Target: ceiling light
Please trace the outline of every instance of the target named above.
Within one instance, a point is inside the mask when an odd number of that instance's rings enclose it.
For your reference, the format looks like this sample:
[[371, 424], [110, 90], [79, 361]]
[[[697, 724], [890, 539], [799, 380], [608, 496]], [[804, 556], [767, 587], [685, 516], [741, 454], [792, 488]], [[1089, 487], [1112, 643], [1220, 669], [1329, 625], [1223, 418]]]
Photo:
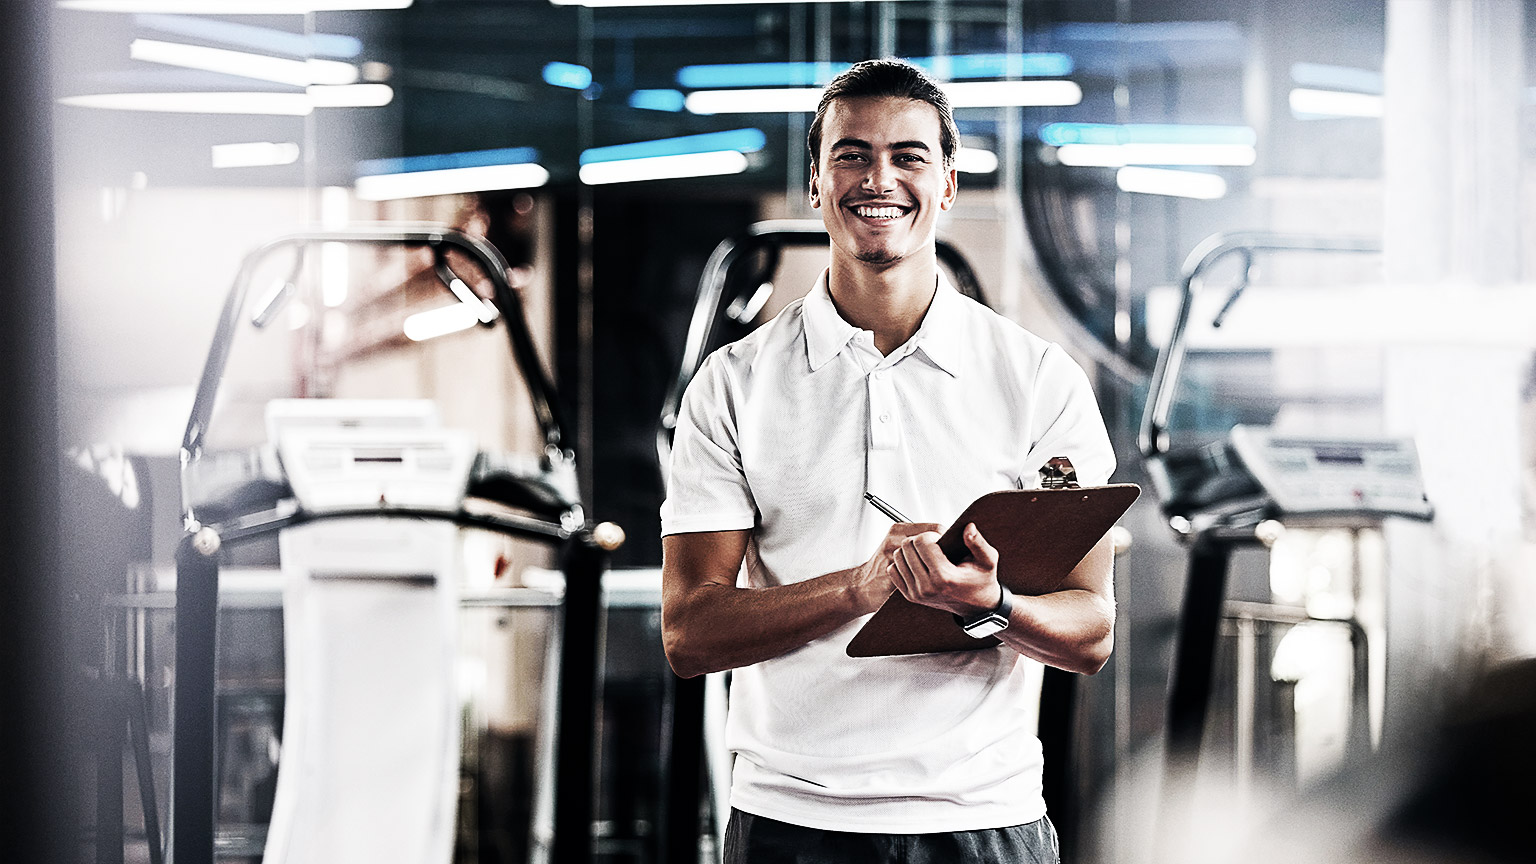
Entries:
[[980, 174], [988, 174], [996, 171], [999, 163], [996, 154], [990, 151], [974, 148], [960, 148], [956, 154], [954, 164], [955, 169], [961, 173]]
[[[554, 6], [618, 7], [694, 6], [699, 5], [725, 5], [773, 3], [798, 3], [802, 2], [821, 3], [835, 3], [852, 2], [852, 0], [549, 0]], [[889, 0], [889, 2], [906, 2], [906, 0]]]
[[302, 58], [314, 56], [325, 57], [354, 58], [362, 53], [364, 43], [356, 37], [337, 34], [313, 33], [295, 33], [267, 27], [182, 15], [138, 14], [134, 23], [144, 29], [270, 53]]
[[1039, 133], [1039, 141], [1057, 147], [1072, 144], [1201, 144], [1254, 145], [1258, 138], [1252, 127], [1236, 125], [1168, 124], [1124, 124], [1065, 122], [1054, 122], [1042, 126]]
[[787, 88], [783, 89], [714, 90], [696, 91], [687, 95], [685, 104], [688, 111], [695, 114], [705, 115], [739, 113], [810, 113], [815, 111], [822, 95], [821, 88]]
[[1119, 189], [1126, 192], [1203, 199], [1216, 199], [1225, 196], [1227, 188], [1225, 180], [1217, 175], [1199, 172], [1140, 167], [1124, 167], [1117, 172], [1116, 181]]
[[1293, 116], [1303, 119], [1342, 118], [1348, 117], [1365, 118], [1382, 117], [1384, 102], [1383, 96], [1372, 94], [1304, 88], [1295, 88], [1289, 92], [1289, 104]]
[[374, 201], [456, 194], [485, 191], [540, 187], [548, 181], [548, 170], [535, 163], [481, 166], [364, 176], [357, 177], [355, 189], [358, 199]]
[[593, 78], [591, 70], [585, 66], [557, 61], [545, 64], [542, 70], [542, 77], [545, 82], [551, 85], [576, 90], [584, 90], [592, 84]]
[[681, 154], [595, 162], [582, 165], [579, 172], [581, 182], [591, 185], [691, 177], [714, 176], [741, 173], [748, 167], [748, 159], [738, 150], [724, 150], [714, 152]]
[[474, 326], [480, 321], [476, 311], [466, 304], [461, 302], [414, 314], [406, 318], [403, 323], [403, 333], [412, 341], [422, 341], [465, 330]]
[[948, 95], [953, 108], [984, 107], [1067, 106], [1079, 104], [1082, 99], [1082, 90], [1076, 82], [1064, 80], [1030, 80], [1026, 81], [990, 81], [949, 83], [941, 85]]
[[395, 10], [409, 8], [415, 0], [58, 0], [58, 8], [71, 10], [128, 13], [192, 14], [201, 15], [302, 15], [317, 12], [348, 11]]
[[628, 103], [630, 107], [640, 109], [673, 112], [681, 112], [685, 106], [685, 98], [683, 93], [677, 90], [669, 89], [648, 89], [634, 91], [629, 95]]
[[1062, 165], [1096, 167], [1119, 167], [1127, 165], [1194, 165], [1217, 166], [1250, 166], [1256, 161], [1256, 149], [1249, 145], [1175, 144], [1138, 143], [1134, 144], [1068, 144], [1057, 148], [1056, 157]]
[[743, 153], [760, 151], [766, 144], [766, 136], [761, 130], [754, 128], [742, 129], [597, 147], [583, 151], [579, 157], [579, 164], [583, 164], [654, 157], [708, 153], [731, 150]]
[[389, 104], [393, 97], [393, 89], [387, 84], [350, 84], [337, 86], [319, 85], [312, 85], [306, 88], [306, 94], [316, 108], [347, 107], [379, 107]]
[[118, 93], [96, 94], [62, 97], [59, 102], [68, 106], [121, 110], [180, 113], [280, 115], [306, 116], [314, 109], [314, 103], [306, 93], [248, 92], [166, 92], [162, 93]]
[[1296, 62], [1291, 65], [1291, 80], [1302, 87], [1379, 94], [1383, 92], [1384, 78], [1381, 72], [1367, 69], [1303, 62]]
[[251, 142], [247, 143], [221, 144], [211, 146], [211, 159], [213, 168], [230, 168], [276, 166], [286, 165], [295, 163], [301, 154], [299, 144], [292, 142]]
[[128, 48], [131, 59], [231, 75], [303, 87], [313, 84], [340, 85], [353, 84], [358, 78], [358, 70], [353, 64], [327, 60], [297, 60], [196, 45], [135, 38]]

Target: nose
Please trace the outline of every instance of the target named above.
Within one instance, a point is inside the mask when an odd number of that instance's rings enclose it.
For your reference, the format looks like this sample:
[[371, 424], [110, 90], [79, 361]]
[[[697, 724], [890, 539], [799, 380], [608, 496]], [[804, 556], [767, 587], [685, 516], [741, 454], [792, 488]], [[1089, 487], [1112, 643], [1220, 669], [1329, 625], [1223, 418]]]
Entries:
[[895, 185], [894, 179], [895, 175], [894, 167], [888, 158], [879, 157], [871, 160], [862, 184], [867, 191], [878, 193], [883, 193], [894, 191]]

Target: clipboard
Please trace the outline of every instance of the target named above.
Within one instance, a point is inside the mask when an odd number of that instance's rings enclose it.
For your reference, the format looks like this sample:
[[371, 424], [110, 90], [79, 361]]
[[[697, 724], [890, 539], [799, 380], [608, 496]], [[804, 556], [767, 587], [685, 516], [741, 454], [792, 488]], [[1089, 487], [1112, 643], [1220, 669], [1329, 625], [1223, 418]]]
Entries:
[[[1140, 487], [1133, 483], [1080, 488], [1064, 477], [1055, 488], [997, 491], [982, 496], [967, 507], [941, 537], [937, 544], [950, 560], [958, 563], [970, 555], [962, 537], [965, 525], [974, 521], [984, 538], [999, 552], [998, 579], [1015, 594], [1034, 596], [1053, 592], [1140, 495]], [[976, 639], [966, 634], [950, 612], [910, 602], [895, 591], [848, 644], [846, 652], [849, 657], [871, 657], [976, 650], [1000, 645], [998, 637]]]

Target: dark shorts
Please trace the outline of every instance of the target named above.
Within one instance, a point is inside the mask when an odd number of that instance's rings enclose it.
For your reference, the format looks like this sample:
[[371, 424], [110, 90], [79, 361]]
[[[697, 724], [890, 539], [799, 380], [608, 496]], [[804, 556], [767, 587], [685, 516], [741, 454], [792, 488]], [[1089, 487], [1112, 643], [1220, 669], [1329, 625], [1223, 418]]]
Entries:
[[1060, 864], [1056, 831], [1046, 816], [1032, 823], [1003, 828], [947, 833], [913, 834], [868, 834], [804, 828], [732, 809], [724, 843], [724, 864]]

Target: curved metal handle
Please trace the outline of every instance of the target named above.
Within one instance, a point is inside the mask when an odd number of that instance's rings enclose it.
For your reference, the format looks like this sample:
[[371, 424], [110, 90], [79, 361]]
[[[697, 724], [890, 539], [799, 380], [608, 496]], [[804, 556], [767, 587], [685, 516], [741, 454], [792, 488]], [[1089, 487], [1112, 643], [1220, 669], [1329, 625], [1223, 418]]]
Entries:
[[184, 433], [180, 456], [183, 468], [201, 455], [216, 396], [224, 374], [253, 273], [258, 265], [275, 250], [293, 245], [302, 248], [318, 243], [334, 242], [358, 244], [424, 246], [432, 248], [439, 259], [448, 247], [464, 252], [487, 275], [493, 286], [493, 301], [506, 327], [514, 359], [525, 380], [545, 445], [544, 459], [571, 461], [572, 455], [563, 446], [566, 435], [554, 408], [554, 392], [527, 327], [520, 299], [507, 278], [507, 263], [494, 246], [479, 238], [438, 223], [379, 223], [341, 229], [298, 232], [273, 239], [245, 256], [223, 307]]
[[1251, 267], [1253, 252], [1296, 251], [1376, 253], [1381, 251], [1380, 242], [1373, 238], [1333, 237], [1278, 234], [1259, 232], [1214, 233], [1198, 244], [1186, 259], [1181, 269], [1182, 298], [1171, 335], [1159, 353], [1143, 414], [1138, 441], [1142, 456], [1148, 457], [1169, 451], [1168, 422], [1187, 346], [1187, 330], [1197, 288], [1197, 279], [1217, 261], [1231, 253], [1243, 251]]

